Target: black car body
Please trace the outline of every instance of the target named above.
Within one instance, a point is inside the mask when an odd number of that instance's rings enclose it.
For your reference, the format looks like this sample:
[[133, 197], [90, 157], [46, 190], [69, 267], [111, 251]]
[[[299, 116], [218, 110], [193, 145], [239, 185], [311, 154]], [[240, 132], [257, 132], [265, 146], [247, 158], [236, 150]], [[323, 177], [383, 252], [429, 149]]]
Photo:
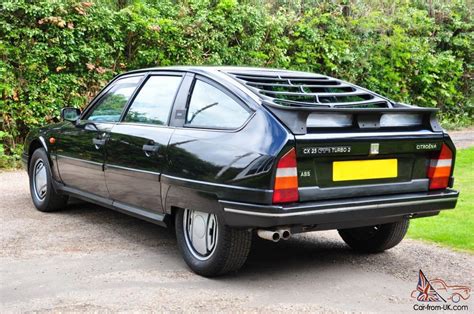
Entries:
[[[32, 131], [27, 137], [23, 159], [33, 181], [40, 166], [32, 170], [32, 156], [37, 149], [43, 149], [47, 157], [50, 190], [62, 197], [71, 195], [163, 225], [170, 224], [178, 211], [189, 209], [196, 211], [179, 218], [185, 226], [197, 212], [209, 224], [246, 234], [238, 236], [248, 242], [250, 230], [258, 230], [261, 237], [276, 240], [299, 232], [331, 229], [352, 230], [351, 236], [340, 234], [353, 248], [362, 248], [355, 242], [352, 231], [407, 222], [398, 232], [405, 234], [408, 219], [436, 215], [440, 210], [454, 208], [459, 194], [452, 189], [455, 148], [450, 138], [436, 122], [436, 110], [397, 103], [357, 86], [326, 76], [302, 72], [256, 68], [208, 67], [170, 67], [139, 70], [119, 75], [104, 88], [77, 118], [71, 108], [64, 111], [65, 121]], [[191, 254], [186, 260], [194, 270], [204, 275], [212, 275], [236, 269], [223, 261], [220, 266], [206, 266], [199, 254]], [[32, 183], [32, 196], [50, 192], [40, 190], [41, 178]], [[383, 250], [391, 246], [378, 244], [366, 251]], [[207, 238], [205, 245], [215, 245], [214, 240]]]

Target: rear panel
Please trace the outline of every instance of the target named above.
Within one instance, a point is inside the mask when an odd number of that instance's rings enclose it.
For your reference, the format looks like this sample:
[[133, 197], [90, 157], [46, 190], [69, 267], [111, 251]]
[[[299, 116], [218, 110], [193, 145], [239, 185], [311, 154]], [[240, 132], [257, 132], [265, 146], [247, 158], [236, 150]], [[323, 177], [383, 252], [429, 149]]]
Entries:
[[327, 76], [302, 72], [276, 71], [235, 70], [227, 72], [233, 78], [261, 97], [263, 105], [270, 111], [295, 135], [299, 194], [299, 201], [307, 201], [428, 191], [430, 186], [428, 170], [434, 156], [439, 155], [444, 142], [448, 142], [454, 155], [454, 147], [436, 120], [436, 109], [424, 108], [397, 103], [361, 87]]
[[302, 136], [296, 136], [296, 142], [298, 165], [298, 173], [300, 192], [300, 201], [386, 194], [428, 191], [429, 181], [427, 177], [427, 168], [432, 155], [440, 150], [443, 142], [443, 133], [423, 134], [402, 136], [389, 133], [368, 134], [366, 138], [351, 137], [349, 133], [347, 139], [341, 140], [339, 134], [335, 135], [328, 133], [325, 138], [315, 138], [310, 135]]

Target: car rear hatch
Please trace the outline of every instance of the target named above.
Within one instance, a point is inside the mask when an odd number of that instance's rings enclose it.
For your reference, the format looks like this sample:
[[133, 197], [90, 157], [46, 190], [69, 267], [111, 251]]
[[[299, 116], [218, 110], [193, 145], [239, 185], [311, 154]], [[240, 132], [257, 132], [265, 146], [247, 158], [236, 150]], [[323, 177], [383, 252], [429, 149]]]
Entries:
[[311, 74], [304, 75], [300, 72], [270, 72], [264, 74], [248, 72], [230, 74], [264, 99], [263, 103], [295, 136], [299, 197], [299, 201], [306, 201], [376, 195], [428, 191], [430, 186], [428, 175], [429, 162], [439, 154], [445, 140], [445, 136], [435, 117], [436, 110], [394, 103], [381, 96], [354, 85], [329, 77]]
[[301, 201], [375, 195], [425, 191], [429, 190], [429, 180], [427, 176], [427, 168], [433, 154], [441, 149], [443, 141], [443, 133], [419, 132], [402, 132], [316, 133], [296, 136], [296, 146], [298, 169], [299, 197]]

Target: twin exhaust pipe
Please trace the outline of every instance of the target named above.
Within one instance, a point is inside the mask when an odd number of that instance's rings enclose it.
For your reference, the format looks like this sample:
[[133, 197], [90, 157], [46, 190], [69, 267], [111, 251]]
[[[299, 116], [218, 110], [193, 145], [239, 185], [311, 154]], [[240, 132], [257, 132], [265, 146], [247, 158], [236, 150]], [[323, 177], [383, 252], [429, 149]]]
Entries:
[[257, 234], [260, 238], [271, 241], [275, 242], [279, 242], [281, 239], [286, 240], [288, 240], [291, 236], [291, 232], [289, 229], [283, 228], [284, 229], [269, 230], [265, 230], [261, 229], [257, 230]]

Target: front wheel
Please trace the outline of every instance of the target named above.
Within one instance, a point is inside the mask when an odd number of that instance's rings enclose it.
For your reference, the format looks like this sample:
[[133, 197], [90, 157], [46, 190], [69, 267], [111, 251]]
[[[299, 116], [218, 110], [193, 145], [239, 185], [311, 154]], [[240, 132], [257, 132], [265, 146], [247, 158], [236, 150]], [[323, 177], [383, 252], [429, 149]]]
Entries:
[[188, 266], [196, 273], [203, 276], [209, 277], [220, 275], [240, 269], [245, 262], [250, 251], [252, 235], [251, 231], [236, 229], [224, 225], [217, 215], [209, 213], [188, 209], [181, 209], [176, 213], [175, 220], [175, 227], [178, 245], [184, 259]]
[[372, 253], [382, 252], [395, 246], [400, 243], [406, 234], [409, 226], [409, 219], [403, 219], [402, 221], [391, 223], [365, 227], [346, 229], [342, 229], [338, 230], [341, 237], [352, 249], [363, 252]]
[[62, 209], [67, 205], [68, 197], [57, 193], [53, 186], [51, 170], [47, 154], [43, 147], [34, 151], [31, 158], [28, 169], [29, 169], [29, 178], [30, 192], [34, 205], [39, 211], [46, 212], [56, 211]]

